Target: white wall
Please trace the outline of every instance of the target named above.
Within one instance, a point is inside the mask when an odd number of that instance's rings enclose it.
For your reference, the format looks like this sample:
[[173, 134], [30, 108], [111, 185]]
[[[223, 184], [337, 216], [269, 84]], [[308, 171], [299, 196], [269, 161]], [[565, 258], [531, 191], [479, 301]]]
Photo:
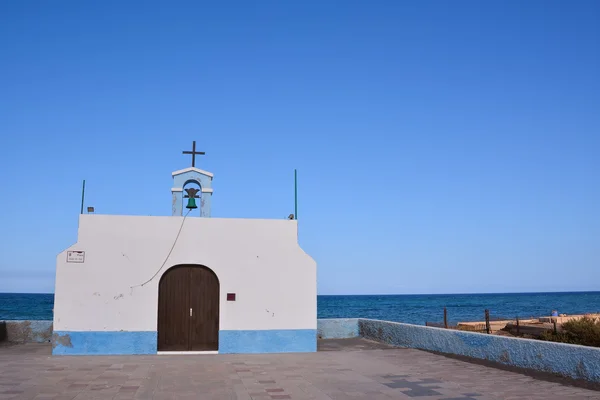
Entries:
[[[179, 264], [202, 264], [212, 269], [220, 280], [220, 330], [312, 329], [316, 329], [316, 263], [297, 244], [297, 222], [293, 220], [228, 219], [190, 217], [186, 219], [178, 240], [165, 265], [153, 280], [142, 287], [136, 286], [148, 280], [159, 270], [174, 242], [184, 217], [157, 217], [94, 215], [80, 215], [78, 243], [58, 255], [55, 292], [54, 327], [55, 331], [157, 331], [158, 284], [162, 275], [169, 267]], [[66, 263], [68, 250], [85, 251], [85, 263]], [[226, 301], [227, 292], [236, 293], [236, 302]]]

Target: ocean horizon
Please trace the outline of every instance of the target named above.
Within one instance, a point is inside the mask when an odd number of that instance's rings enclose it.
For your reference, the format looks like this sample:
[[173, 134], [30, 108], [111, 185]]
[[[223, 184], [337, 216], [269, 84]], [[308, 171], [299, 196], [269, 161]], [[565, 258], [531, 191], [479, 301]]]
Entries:
[[[572, 291], [568, 292], [533, 292], [487, 293], [437, 294], [372, 294], [350, 295], [317, 295], [317, 318], [367, 318], [409, 323], [423, 325], [427, 322], [442, 322], [444, 306], [448, 311], [448, 322], [453, 323], [467, 321], [480, 321], [484, 319], [484, 313], [487, 308], [492, 318], [513, 318], [517, 316], [522, 318], [548, 316], [554, 311], [570, 315], [600, 312], [600, 291]], [[53, 320], [54, 293], [0, 293], [0, 320]]]

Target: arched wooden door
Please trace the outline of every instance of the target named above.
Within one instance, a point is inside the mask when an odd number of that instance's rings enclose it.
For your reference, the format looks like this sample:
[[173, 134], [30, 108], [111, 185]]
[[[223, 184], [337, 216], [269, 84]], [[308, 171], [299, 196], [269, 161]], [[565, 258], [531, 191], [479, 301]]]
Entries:
[[195, 265], [179, 265], [168, 270], [162, 277], [159, 284], [158, 315], [158, 351], [213, 351], [218, 350], [219, 311], [219, 281], [213, 271], [206, 267]]

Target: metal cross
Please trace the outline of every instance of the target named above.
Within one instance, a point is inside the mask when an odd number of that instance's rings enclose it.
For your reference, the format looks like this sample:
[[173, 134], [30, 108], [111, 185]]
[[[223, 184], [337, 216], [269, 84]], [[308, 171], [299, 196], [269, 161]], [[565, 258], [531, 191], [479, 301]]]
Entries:
[[195, 156], [198, 155], [205, 155], [205, 152], [196, 152], [196, 141], [193, 141], [193, 146], [192, 151], [184, 151], [181, 153], [186, 154], [191, 154], [192, 156], [192, 167], [195, 167]]

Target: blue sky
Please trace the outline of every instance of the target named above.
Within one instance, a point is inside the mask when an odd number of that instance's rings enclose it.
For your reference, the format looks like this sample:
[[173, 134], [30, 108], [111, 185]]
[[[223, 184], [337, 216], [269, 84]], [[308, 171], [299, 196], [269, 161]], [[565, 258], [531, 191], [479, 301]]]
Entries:
[[53, 292], [55, 256], [76, 241], [82, 179], [87, 179], [86, 205], [93, 205], [100, 214], [170, 215], [171, 171], [189, 166], [189, 158], [180, 154], [195, 140], [207, 154], [196, 165], [214, 173], [213, 217], [283, 218], [293, 211], [293, 170], [298, 168], [300, 245], [318, 261], [318, 287], [321, 294], [506, 292], [511, 291], [600, 290], [600, 23], [600, 3], [593, 1], [372, 1], [265, 1], [253, 2], [131, 2], [21, 1], [0, 3], [0, 176], [3, 187], [0, 199], [0, 292]]

